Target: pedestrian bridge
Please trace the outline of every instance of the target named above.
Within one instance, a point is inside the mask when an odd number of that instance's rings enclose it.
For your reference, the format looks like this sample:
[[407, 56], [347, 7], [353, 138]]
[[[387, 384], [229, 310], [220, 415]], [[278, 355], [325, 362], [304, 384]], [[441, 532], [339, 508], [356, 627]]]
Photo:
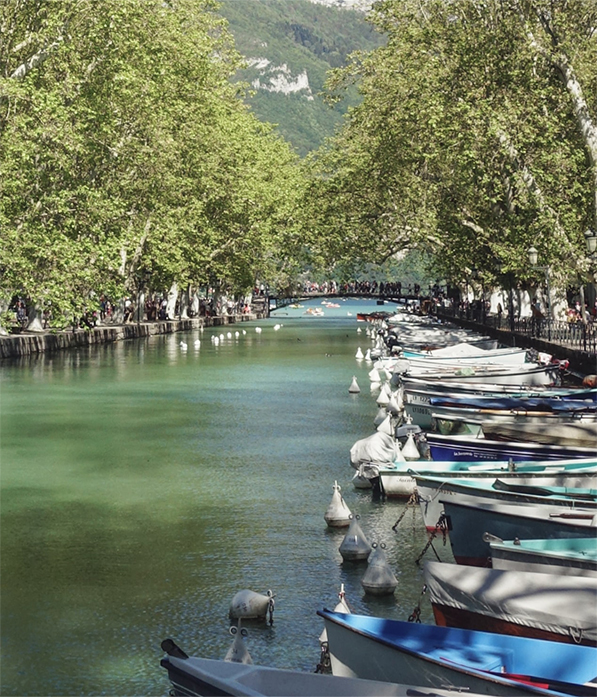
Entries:
[[345, 299], [349, 298], [370, 299], [376, 300], [378, 305], [383, 305], [386, 301], [398, 303], [405, 303], [408, 301], [419, 301], [425, 297], [424, 295], [411, 293], [389, 294], [380, 295], [379, 293], [353, 292], [342, 292], [338, 293], [322, 292], [311, 292], [291, 296], [275, 295], [259, 295], [253, 297], [253, 305], [263, 303], [264, 307], [271, 311], [315, 299]]

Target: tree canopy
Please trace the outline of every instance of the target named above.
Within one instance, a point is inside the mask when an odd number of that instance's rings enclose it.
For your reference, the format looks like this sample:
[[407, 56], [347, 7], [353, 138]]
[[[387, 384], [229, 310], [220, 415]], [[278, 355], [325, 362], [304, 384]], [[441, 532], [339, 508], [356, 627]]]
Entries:
[[490, 283], [506, 272], [526, 281], [538, 273], [529, 267], [526, 250], [533, 244], [539, 251], [540, 264], [550, 265], [562, 284], [587, 272], [584, 230], [597, 227], [597, 124], [597, 6], [593, 0], [464, 0], [454, 3], [443, 0], [385, 0], [375, 3], [370, 19], [387, 37], [387, 43], [369, 54], [354, 54], [349, 67], [335, 71], [327, 81], [331, 99], [356, 80], [363, 95], [363, 103], [352, 110], [340, 134], [313, 158], [310, 200], [314, 202], [311, 219], [319, 234], [318, 255], [330, 265], [357, 254], [370, 261], [380, 261], [415, 246], [432, 254], [436, 271], [451, 281], [465, 281], [474, 271]]
[[53, 3], [42, 0], [10, 0], [0, 6], [0, 255], [2, 270], [0, 290], [4, 296], [20, 293], [40, 305], [50, 303], [57, 323], [83, 310], [102, 291], [116, 298], [143, 286], [163, 290], [173, 283], [209, 284], [236, 292], [250, 288], [257, 275], [283, 272], [288, 247], [296, 237], [292, 215], [302, 182], [297, 159], [285, 142], [251, 114], [243, 102], [243, 87], [229, 80], [242, 62], [225, 24], [212, 0], [81, 0]]

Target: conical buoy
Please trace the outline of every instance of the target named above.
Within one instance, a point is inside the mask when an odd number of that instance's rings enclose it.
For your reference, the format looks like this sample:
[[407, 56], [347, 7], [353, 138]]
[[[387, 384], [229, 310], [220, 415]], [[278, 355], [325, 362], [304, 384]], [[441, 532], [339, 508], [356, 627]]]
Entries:
[[415, 442], [413, 433], [409, 433], [405, 444], [402, 448], [402, 452], [404, 457], [406, 461], [419, 460], [420, 458], [420, 453], [417, 447]]
[[385, 420], [387, 416], [387, 412], [385, 408], [383, 407], [379, 407], [377, 414], [374, 420], [374, 425], [377, 427]]
[[393, 414], [396, 415], [400, 414], [402, 412], [403, 408], [397, 400], [395, 393], [392, 393], [386, 406], [386, 409]]
[[378, 396], [376, 401], [378, 406], [387, 406], [390, 400], [390, 394], [387, 384], [384, 383], [381, 388], [380, 393]]
[[397, 463], [406, 462], [406, 460], [403, 454], [400, 442], [396, 441], [396, 455], [394, 459], [394, 463]]
[[358, 347], [355, 357], [357, 360], [361, 360], [364, 358], [364, 354], [362, 352], [361, 347]]
[[268, 590], [266, 595], [257, 593], [249, 589], [245, 589], [236, 593], [231, 602], [229, 610], [229, 619], [253, 619], [264, 620], [269, 612], [270, 624], [274, 621], [272, 619], [274, 608], [274, 596], [271, 590]]
[[378, 370], [375, 366], [370, 372], [369, 370], [368, 376], [371, 382], [381, 382], [381, 380], [380, 375]]
[[356, 376], [353, 376], [351, 385], [350, 385], [349, 389], [349, 393], [360, 393], [360, 389], [357, 382]]
[[245, 628], [240, 629], [240, 619], [239, 622], [239, 626], [234, 626], [230, 627], [230, 633], [235, 637], [224, 659], [224, 661], [246, 664], [252, 664], [252, 660], [244, 642], [244, 638], [249, 635]]
[[370, 385], [370, 391], [373, 392], [374, 392], [380, 389], [381, 387], [381, 383], [379, 382], [371, 382]]
[[[341, 589], [338, 595], [339, 601], [335, 607], [333, 611], [337, 613], [352, 614], [351, 610], [348, 605], [345, 599], [345, 595], [344, 584], [341, 584]], [[320, 643], [322, 644], [327, 641], [327, 632], [324, 626], [324, 629], [319, 638]]]
[[345, 561], [359, 561], [367, 559], [372, 549], [371, 545], [364, 534], [358, 522], [359, 516], [351, 515], [350, 520], [349, 528], [339, 548], [340, 553]]
[[350, 510], [344, 501], [340, 493], [341, 488], [335, 480], [333, 487], [333, 495], [329, 506], [324, 515], [324, 518], [329, 527], [349, 527], [351, 514]]
[[382, 423], [376, 428], [377, 432], [384, 433], [388, 435], [393, 436], [395, 430], [392, 421], [392, 417], [389, 412], [386, 417]]
[[385, 544], [377, 545], [375, 542], [372, 546], [373, 550], [369, 558], [368, 567], [363, 576], [361, 583], [366, 593], [379, 596], [392, 594], [396, 589], [398, 582], [388, 563], [384, 550]]

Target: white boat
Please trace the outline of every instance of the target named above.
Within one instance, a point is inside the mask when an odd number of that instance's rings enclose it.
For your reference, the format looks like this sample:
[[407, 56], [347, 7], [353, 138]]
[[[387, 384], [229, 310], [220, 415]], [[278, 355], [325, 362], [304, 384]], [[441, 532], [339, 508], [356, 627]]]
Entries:
[[334, 613], [324, 610], [317, 613], [323, 617], [328, 638], [332, 670], [335, 675], [397, 682], [416, 683], [425, 688], [461, 688], [467, 695], [469, 690], [499, 696], [533, 694], [554, 695], [591, 693], [596, 685], [585, 686], [596, 677], [597, 648], [501, 634], [451, 628], [351, 614]]
[[468, 342], [464, 342], [439, 348], [420, 351], [403, 350], [403, 356], [408, 359], [414, 358], [442, 361], [474, 362], [508, 364], [517, 364], [526, 362], [527, 354], [527, 349], [509, 347], [505, 348], [484, 349]]
[[410, 497], [417, 489], [414, 474], [445, 479], [462, 478], [472, 482], [491, 482], [498, 478], [508, 483], [541, 486], [567, 486], [575, 488], [597, 488], [597, 460], [593, 458], [555, 461], [539, 462], [534, 461], [514, 463], [507, 461], [424, 461], [396, 462], [391, 465], [365, 466], [362, 473], [370, 480], [379, 477], [381, 484], [381, 494], [389, 498]]
[[559, 369], [558, 365], [552, 364], [545, 366], [532, 363], [526, 363], [516, 366], [500, 366], [496, 365], [476, 366], [463, 366], [459, 368], [451, 368], [431, 370], [423, 367], [413, 366], [407, 369], [405, 374], [407, 377], [422, 378], [430, 382], [458, 383], [467, 382], [518, 386], [522, 385], [533, 386], [542, 386], [553, 385], [557, 380]]
[[492, 632], [597, 647], [597, 579], [588, 577], [576, 577], [553, 574], [471, 567], [441, 562], [427, 562], [425, 566], [425, 580], [436, 623], [441, 626]]
[[487, 533], [485, 537], [490, 546], [492, 562], [492, 568], [504, 570], [513, 570], [566, 575], [597, 577], [597, 538], [575, 538], [524, 540], [503, 540]]
[[[581, 488], [569, 486], [578, 482], [573, 473], [570, 478], [559, 478], [564, 481], [564, 486], [537, 483], [541, 478], [534, 481], [533, 476], [508, 477], [500, 474], [498, 478], [487, 477], [479, 478], [459, 478], [457, 474], [450, 477], [440, 477], [414, 473], [418, 497], [426, 528], [430, 530], [434, 529], [441, 515], [445, 512], [443, 502], [447, 496], [453, 504], [461, 503], [482, 506], [486, 503], [499, 502], [514, 504], [522, 503], [527, 504], [540, 503], [572, 510], [577, 508], [592, 509], [597, 515], [597, 490], [593, 488]], [[542, 480], [549, 481], [549, 475]]]
[[558, 424], [554, 421], [545, 424], [534, 422], [523, 422], [511, 423], [505, 420], [484, 422], [482, 428], [483, 434], [489, 439], [505, 441], [517, 441], [538, 443], [538, 444], [591, 449], [594, 453], [597, 452], [597, 424], [591, 419], [580, 419]]

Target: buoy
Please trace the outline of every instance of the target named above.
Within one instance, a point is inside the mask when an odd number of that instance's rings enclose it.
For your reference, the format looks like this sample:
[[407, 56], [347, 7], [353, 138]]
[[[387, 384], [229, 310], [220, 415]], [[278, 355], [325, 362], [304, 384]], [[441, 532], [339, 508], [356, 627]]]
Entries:
[[180, 347], [182, 351], [186, 351], [188, 349], [188, 345], [185, 342], [181, 341], [180, 343]]
[[238, 331], [235, 332], [235, 336], [237, 339], [240, 335]]
[[350, 385], [349, 389], [349, 393], [360, 393], [360, 389], [357, 382], [356, 376], [353, 376], [351, 385]]
[[420, 453], [417, 447], [415, 442], [413, 433], [409, 433], [405, 444], [402, 448], [402, 453], [406, 461], [419, 460], [420, 458]]
[[400, 414], [403, 409], [403, 404], [401, 404], [395, 393], [392, 393], [386, 406], [386, 409], [396, 415]]
[[246, 664], [252, 664], [252, 660], [244, 642], [244, 638], [248, 636], [248, 631], [244, 628], [240, 628], [240, 619], [239, 622], [239, 626], [234, 626], [230, 627], [230, 634], [234, 636], [234, 639], [224, 659], [224, 661]]
[[219, 345], [219, 341], [220, 341], [218, 337], [212, 337], [212, 338], [214, 345]]
[[364, 358], [364, 354], [362, 352], [361, 347], [358, 347], [355, 357], [357, 360], [361, 360]]
[[365, 359], [367, 362], [371, 362], [371, 352], [370, 348], [368, 348], [365, 354]]
[[373, 382], [381, 382], [379, 371], [374, 367], [370, 372], [369, 370], [368, 376], [372, 383]]
[[196, 339], [194, 343], [194, 345], [195, 349], [199, 349], [201, 344], [201, 341], [198, 339]]
[[243, 329], [242, 331], [243, 335], [247, 335], [245, 334], [247, 333], [246, 330]]
[[381, 433], [384, 433], [391, 436], [395, 435], [394, 434], [394, 427], [392, 421], [392, 417], [390, 413], [388, 413], [383, 421], [378, 425], [376, 430]]
[[357, 333], [359, 333], [359, 335], [362, 331], [360, 327], [358, 328], [357, 329]]
[[[333, 611], [337, 613], [352, 614], [352, 612], [345, 598], [344, 584], [342, 582], [340, 591], [338, 594], [339, 601], [335, 607]], [[324, 626], [324, 629], [319, 638], [320, 643], [322, 644], [327, 641], [327, 632]]]
[[372, 549], [371, 545], [364, 534], [358, 522], [359, 517], [351, 514], [349, 528], [339, 548], [340, 553], [345, 561], [361, 561], [367, 559]]
[[256, 327], [255, 330], [256, 333], [260, 333], [262, 332], [262, 328], [260, 327]]
[[269, 613], [270, 623], [273, 623], [274, 600], [274, 596], [271, 590], [268, 590], [266, 595], [257, 593], [251, 590], [246, 589], [236, 593], [231, 602], [229, 610], [229, 619], [253, 619], [264, 620]]
[[390, 400], [390, 394], [388, 386], [384, 383], [381, 388], [380, 393], [378, 396], [376, 401], [378, 406], [384, 406], [384, 407], [388, 405]]
[[394, 459], [394, 463], [401, 463], [406, 462], [406, 460], [403, 454], [401, 445], [399, 441], [396, 441], [396, 455]]
[[275, 330], [273, 331], [278, 331], [281, 327], [281, 325], [280, 324], [276, 324], [277, 325], [274, 325], [273, 329]]
[[374, 425], [377, 427], [385, 420], [387, 416], [387, 412], [385, 408], [380, 406], [376, 416], [374, 420]]
[[341, 488], [335, 480], [333, 487], [333, 493], [331, 501], [324, 515], [324, 518], [329, 527], [344, 527], [349, 526], [350, 522], [351, 512], [340, 494]]
[[384, 551], [385, 545], [383, 544], [372, 543], [373, 550], [368, 561], [368, 567], [363, 576], [361, 583], [366, 593], [379, 596], [393, 594], [398, 584], [397, 579], [390, 567]]
[[223, 333], [219, 335], [219, 339], [222, 341], [224, 341], [225, 337]]
[[230, 339], [232, 338], [232, 333], [230, 332], [227, 333], [227, 338]]

